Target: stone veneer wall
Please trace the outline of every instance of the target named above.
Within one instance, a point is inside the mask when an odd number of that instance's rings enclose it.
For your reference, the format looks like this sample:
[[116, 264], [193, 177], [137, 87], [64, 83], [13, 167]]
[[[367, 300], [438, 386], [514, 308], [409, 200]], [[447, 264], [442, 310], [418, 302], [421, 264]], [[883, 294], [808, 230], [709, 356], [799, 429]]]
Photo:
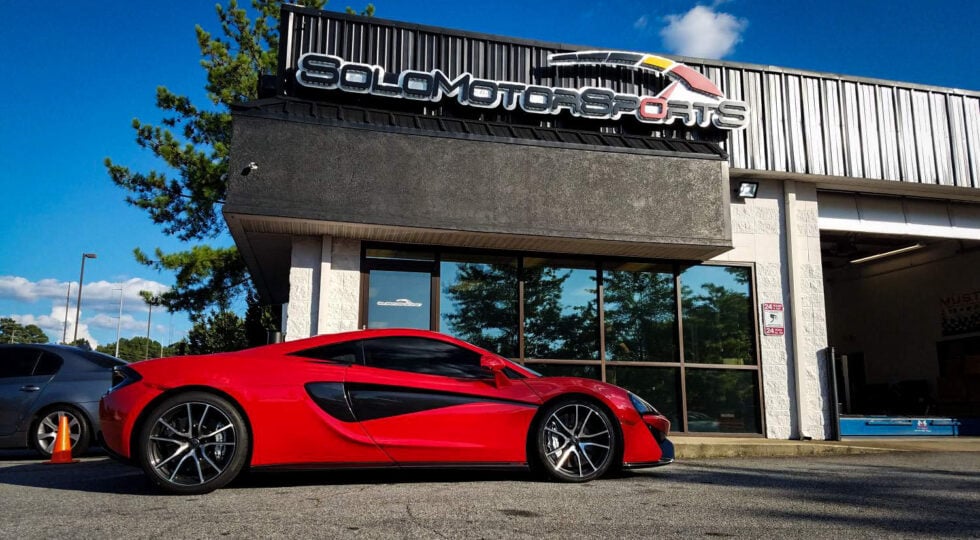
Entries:
[[286, 311], [284, 340], [288, 341], [320, 334], [356, 330], [358, 321], [360, 285], [360, 241], [326, 237], [294, 237], [292, 243], [289, 302]]
[[[804, 414], [802, 435], [818, 439], [829, 437], [829, 415], [826, 376], [826, 327], [817, 210], [816, 190], [812, 185], [793, 182], [761, 181], [757, 199], [732, 200], [733, 250], [712, 259], [719, 262], [756, 263], [756, 314], [761, 314], [761, 303], [781, 303], [785, 307], [786, 323], [784, 336], [766, 336], [759, 334], [760, 344], [766, 437], [783, 439], [801, 436], [797, 420], [795, 358], [799, 356], [801, 397]], [[785, 213], [787, 202], [792, 212], [792, 255], [786, 241], [786, 224]], [[796, 266], [792, 275], [789, 271], [790, 256]], [[791, 296], [795, 292], [798, 301], [794, 302]]]
[[321, 242], [320, 238], [306, 237], [294, 237], [292, 241], [291, 260], [291, 267], [289, 276], [290, 288], [289, 302], [286, 308], [284, 326], [285, 330], [284, 341], [289, 341], [312, 336], [318, 314], [315, 310], [318, 306], [312, 299], [319, 297], [320, 273], [320, 258]]
[[316, 331], [320, 334], [357, 330], [358, 326], [360, 303], [360, 288], [361, 278], [360, 271], [361, 241], [352, 239], [324, 237], [321, 262], [319, 310], [320, 315]]

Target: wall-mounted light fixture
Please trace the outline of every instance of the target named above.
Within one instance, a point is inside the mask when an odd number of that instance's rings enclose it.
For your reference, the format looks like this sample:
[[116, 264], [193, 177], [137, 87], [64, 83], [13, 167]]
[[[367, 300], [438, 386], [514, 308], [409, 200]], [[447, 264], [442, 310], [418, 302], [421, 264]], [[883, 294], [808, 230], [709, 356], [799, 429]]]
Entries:
[[757, 197], [759, 183], [750, 181], [739, 181], [735, 196], [742, 199], [752, 199]]
[[868, 256], [849, 261], [853, 264], [858, 264], [872, 261], [904, 253], [906, 253], [923, 248], [926, 245], [919, 243], [916, 244], [893, 250]]

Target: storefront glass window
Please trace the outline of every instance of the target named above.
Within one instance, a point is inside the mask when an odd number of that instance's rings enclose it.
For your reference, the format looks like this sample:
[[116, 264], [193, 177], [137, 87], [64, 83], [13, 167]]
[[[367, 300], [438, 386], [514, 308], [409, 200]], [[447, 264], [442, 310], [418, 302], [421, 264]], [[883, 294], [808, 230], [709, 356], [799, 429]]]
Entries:
[[443, 255], [440, 267], [440, 331], [510, 358], [518, 358], [518, 320], [519, 314], [517, 257]]
[[368, 328], [405, 328], [430, 329], [430, 304], [431, 274], [427, 272], [412, 272], [377, 270], [372, 270], [369, 275], [370, 285], [368, 297]]
[[603, 291], [606, 359], [612, 361], [631, 361], [676, 362], [676, 305], [673, 273], [669, 267], [662, 265], [642, 265], [648, 267], [642, 270], [626, 269], [607, 270], [603, 272]]
[[599, 359], [599, 335], [597, 311], [597, 275], [594, 264], [559, 260], [527, 257], [525, 261], [524, 275], [525, 315], [525, 357], [535, 359]]
[[757, 372], [753, 370], [729, 370], [688, 368], [686, 372], [688, 421], [688, 432], [714, 432], [755, 433], [759, 432], [759, 423]]
[[673, 431], [684, 431], [685, 413], [687, 432], [759, 433], [762, 427], [751, 266], [698, 265], [685, 268], [676, 263], [615, 259], [527, 256], [516, 253], [442, 251], [431, 248], [414, 251], [407, 247], [387, 246], [366, 248], [364, 261], [368, 268], [366, 322], [370, 328], [400, 327], [431, 328], [507, 357], [517, 359], [546, 376], [573, 376], [602, 380], [624, 387], [650, 402], [671, 421]]
[[606, 366], [606, 381], [631, 391], [647, 401], [671, 421], [672, 430], [680, 430], [679, 420], [680, 410], [678, 397], [679, 393], [679, 368], [669, 368], [638, 366]]
[[756, 364], [755, 346], [750, 283], [750, 271], [748, 267], [693, 266], [681, 273], [680, 280], [682, 290], [684, 349], [686, 362], [737, 365]]

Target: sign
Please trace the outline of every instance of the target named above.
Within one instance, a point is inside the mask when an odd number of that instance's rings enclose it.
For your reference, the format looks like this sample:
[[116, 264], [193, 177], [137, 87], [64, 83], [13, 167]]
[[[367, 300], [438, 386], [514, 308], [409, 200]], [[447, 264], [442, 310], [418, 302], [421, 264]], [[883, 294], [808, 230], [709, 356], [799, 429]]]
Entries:
[[784, 325], [784, 311], [783, 304], [779, 303], [762, 303], [763, 333], [766, 336], [781, 336], [785, 334]]
[[954, 294], [941, 298], [942, 310], [942, 332], [944, 336], [949, 336], [976, 332], [980, 332], [980, 290], [967, 293]]
[[519, 109], [532, 114], [555, 115], [566, 112], [574, 116], [602, 120], [616, 120], [626, 115], [644, 123], [669, 125], [676, 121], [685, 125], [732, 130], [744, 128], [749, 122], [748, 105], [744, 102], [727, 100], [715, 84], [691, 67], [655, 55], [613, 51], [586, 51], [548, 55], [549, 66], [610, 66], [651, 73], [667, 78], [671, 82], [655, 96], [640, 96], [619, 93], [607, 88], [588, 87], [573, 89], [476, 78], [472, 73], [463, 73], [452, 79], [439, 69], [428, 71], [409, 70], [389, 74], [381, 66], [346, 61], [336, 56], [316, 53], [304, 53], [298, 60], [295, 80], [299, 85], [313, 89], [334, 90], [393, 98], [435, 102], [451, 97], [466, 107]]
[[401, 298], [394, 301], [378, 301], [375, 303], [379, 306], [392, 307], [420, 307], [424, 304], [418, 302], [414, 302], [409, 299]]

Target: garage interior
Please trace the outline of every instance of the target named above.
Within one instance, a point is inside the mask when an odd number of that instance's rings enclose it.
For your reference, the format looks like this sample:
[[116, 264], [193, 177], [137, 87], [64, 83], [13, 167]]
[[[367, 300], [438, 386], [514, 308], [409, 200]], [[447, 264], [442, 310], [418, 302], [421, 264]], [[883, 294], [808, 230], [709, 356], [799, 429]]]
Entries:
[[821, 248], [827, 316], [828, 341], [835, 354], [840, 410], [842, 415], [980, 418], [980, 220], [980, 211], [973, 205], [910, 199], [822, 193], [820, 197]]

